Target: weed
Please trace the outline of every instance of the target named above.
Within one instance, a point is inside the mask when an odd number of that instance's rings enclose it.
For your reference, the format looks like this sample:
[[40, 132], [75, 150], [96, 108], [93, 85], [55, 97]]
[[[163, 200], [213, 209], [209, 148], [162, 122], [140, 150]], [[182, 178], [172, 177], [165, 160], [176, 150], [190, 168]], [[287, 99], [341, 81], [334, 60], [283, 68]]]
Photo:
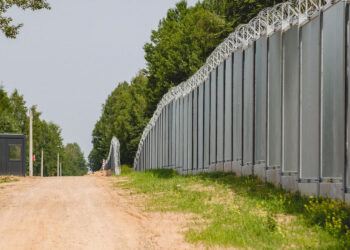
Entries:
[[6, 183], [19, 181], [19, 179], [15, 178], [12, 176], [5, 176], [1, 177], [0, 175], [0, 184], [2, 183]]
[[197, 218], [196, 222], [190, 221], [184, 238], [190, 242], [201, 242], [208, 246], [218, 246], [262, 249], [285, 248], [337, 249], [350, 247], [349, 226], [350, 210], [344, 203], [327, 200], [304, 197], [299, 194], [292, 194], [281, 189], [276, 189], [270, 184], [264, 183], [253, 177], [237, 177], [231, 173], [205, 173], [193, 176], [181, 176], [169, 169], [124, 173], [123, 178], [127, 177], [130, 181], [117, 182], [116, 186], [134, 191], [134, 194], [143, 194], [145, 208], [150, 211], [169, 211], [192, 214]]

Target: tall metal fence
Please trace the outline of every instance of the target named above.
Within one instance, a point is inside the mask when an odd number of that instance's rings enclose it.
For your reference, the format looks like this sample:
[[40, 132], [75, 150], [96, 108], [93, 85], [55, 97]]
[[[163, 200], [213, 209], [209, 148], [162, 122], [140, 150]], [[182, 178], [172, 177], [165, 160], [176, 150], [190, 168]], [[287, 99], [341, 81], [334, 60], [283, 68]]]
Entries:
[[223, 43], [218, 46], [201, 69], [187, 81], [172, 89], [163, 97], [142, 136], [135, 161], [135, 170], [139, 171], [158, 168], [172, 168], [183, 174], [192, 174], [211, 171], [232, 171], [239, 175], [254, 175], [292, 191], [300, 190], [303, 194], [350, 200], [349, 138], [349, 100], [348, 85], [350, 60], [349, 45], [349, 5], [348, 1], [314, 0], [301, 0], [280, 4], [264, 10], [247, 24], [239, 26]]
[[121, 173], [120, 154], [120, 145], [119, 140], [115, 137], [113, 137], [111, 142], [109, 154], [105, 164], [105, 170], [107, 170], [111, 169], [114, 174], [116, 175], [120, 175]]

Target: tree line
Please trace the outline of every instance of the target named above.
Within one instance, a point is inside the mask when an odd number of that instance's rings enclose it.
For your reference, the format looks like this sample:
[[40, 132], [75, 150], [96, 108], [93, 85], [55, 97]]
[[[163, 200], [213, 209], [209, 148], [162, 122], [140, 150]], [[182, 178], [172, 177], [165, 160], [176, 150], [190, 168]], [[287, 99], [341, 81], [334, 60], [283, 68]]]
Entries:
[[[47, 122], [41, 118], [42, 113], [38, 111], [37, 106], [32, 106], [30, 109], [33, 115], [33, 151], [36, 159], [33, 163], [33, 169], [34, 175], [40, 175], [41, 155], [42, 148], [44, 152], [44, 176], [50, 176], [57, 175], [57, 153], [60, 153], [60, 159], [63, 167], [62, 174], [66, 176], [69, 175], [82, 175], [87, 173], [87, 164], [78, 143], [67, 144], [66, 146], [63, 145], [62, 130], [58, 125], [52, 122]], [[23, 96], [16, 90], [10, 95], [4, 90], [3, 86], [0, 86], [0, 134], [22, 134], [29, 135], [29, 119], [28, 115], [29, 111]], [[27, 152], [29, 152], [29, 143], [27, 143]], [[26, 160], [28, 163], [28, 154]]]
[[204, 0], [199, 2], [194, 6], [188, 6], [187, 1], [180, 1], [172, 8], [168, 10], [165, 17], [159, 21], [157, 29], [151, 32], [150, 41], [145, 44], [143, 48], [145, 53], [146, 68], [140, 72], [129, 82], [119, 83], [116, 88], [108, 97], [102, 109], [102, 114], [92, 133], [93, 148], [89, 156], [89, 161], [93, 170], [98, 170], [101, 166], [102, 160], [107, 157], [112, 136], [117, 136], [121, 144], [121, 162], [125, 164], [132, 164], [143, 130], [152, 116], [162, 96], [172, 87], [177, 85], [186, 80], [192, 75], [204, 64], [206, 59], [212, 52], [238, 25], [247, 23], [263, 9], [284, 1], [282, 0]]

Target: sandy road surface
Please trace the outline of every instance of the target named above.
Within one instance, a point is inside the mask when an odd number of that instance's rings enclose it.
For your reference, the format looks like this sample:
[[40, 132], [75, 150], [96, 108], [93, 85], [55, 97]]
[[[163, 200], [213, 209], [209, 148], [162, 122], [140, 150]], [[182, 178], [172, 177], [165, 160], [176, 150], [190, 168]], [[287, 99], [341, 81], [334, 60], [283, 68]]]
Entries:
[[112, 188], [111, 178], [88, 176], [85, 177], [24, 178], [20, 182], [3, 184], [0, 185], [0, 249], [188, 249], [197, 248], [184, 242], [181, 232], [183, 225], [175, 218], [160, 214], [147, 214], [139, 211], [133, 204], [132, 200], [123, 195], [125, 191]]

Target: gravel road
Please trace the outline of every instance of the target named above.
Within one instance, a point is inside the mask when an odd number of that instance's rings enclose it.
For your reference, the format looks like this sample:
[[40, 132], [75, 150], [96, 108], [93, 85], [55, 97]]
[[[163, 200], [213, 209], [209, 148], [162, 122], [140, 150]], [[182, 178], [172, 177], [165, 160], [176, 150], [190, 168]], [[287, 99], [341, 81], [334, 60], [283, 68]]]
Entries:
[[0, 185], [0, 249], [116, 249], [192, 249], [196, 247], [184, 242], [182, 232], [184, 226], [179, 216], [163, 214], [141, 212], [124, 190], [113, 189], [111, 178], [106, 177], [86, 176], [82, 177], [22, 178], [19, 182], [3, 184]]

